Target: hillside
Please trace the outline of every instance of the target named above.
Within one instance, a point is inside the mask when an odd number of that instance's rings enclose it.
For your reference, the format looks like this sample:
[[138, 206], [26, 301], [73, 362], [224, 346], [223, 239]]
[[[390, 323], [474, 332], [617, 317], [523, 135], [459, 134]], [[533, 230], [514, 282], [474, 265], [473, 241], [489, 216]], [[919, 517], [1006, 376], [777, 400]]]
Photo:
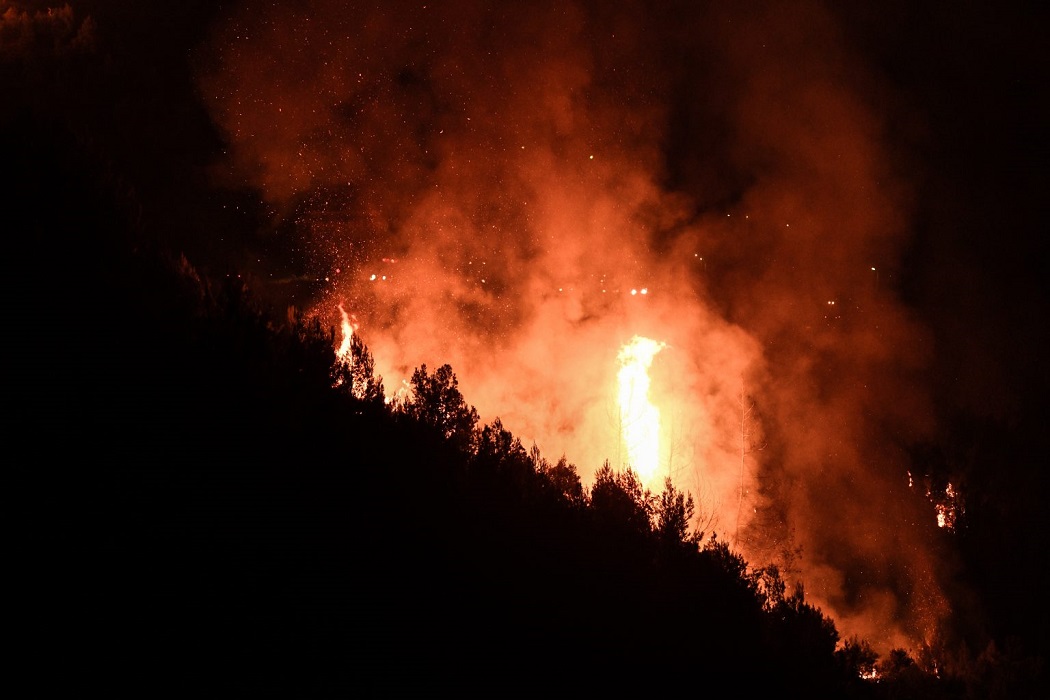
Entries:
[[[1038, 682], [1034, 661], [1006, 656], [935, 678], [928, 659], [912, 659], [903, 651], [881, 660], [860, 640], [841, 640], [832, 620], [806, 602], [804, 590], [786, 591], [775, 570], [752, 567], [710, 533], [690, 532], [691, 498], [673, 489], [651, 495], [629, 474], [600, 469], [595, 484], [584, 489], [573, 466], [530, 451], [498, 423], [480, 426], [450, 367], [416, 370], [413, 396], [402, 405], [364, 400], [335, 356], [336, 331], [298, 317], [273, 318], [243, 280], [202, 277], [189, 261], [140, 241], [121, 192], [75, 144], [23, 125], [29, 139], [5, 142], [5, 155], [25, 173], [11, 199], [28, 252], [19, 268], [25, 290], [42, 269], [49, 281], [19, 303], [9, 361], [19, 376], [11, 399], [20, 491], [24, 667], [33, 670], [41, 689], [87, 688], [148, 695], [204, 690], [285, 695], [384, 694], [406, 689], [607, 691], [723, 687], [835, 697], [1021, 697]], [[860, 679], [877, 668], [878, 683]]]

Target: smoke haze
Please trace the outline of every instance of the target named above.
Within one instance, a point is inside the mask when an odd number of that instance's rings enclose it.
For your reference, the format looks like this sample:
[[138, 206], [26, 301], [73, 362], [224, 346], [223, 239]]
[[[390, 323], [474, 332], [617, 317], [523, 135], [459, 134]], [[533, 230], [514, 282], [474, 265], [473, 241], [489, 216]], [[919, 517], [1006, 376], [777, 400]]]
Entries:
[[467, 400], [553, 460], [565, 454], [587, 480], [605, 458], [622, 467], [614, 387], [617, 350], [636, 333], [668, 344], [653, 362], [653, 400], [663, 416], [661, 471], [697, 496], [717, 531], [756, 564], [774, 561], [805, 583], [808, 598], [834, 617], [845, 635], [859, 634], [881, 647], [915, 647], [947, 612], [941, 590], [934, 514], [929, 501], [909, 488], [906, 449], [937, 428], [925, 378], [934, 354], [928, 332], [895, 296], [894, 279], [908, 237], [913, 204], [909, 165], [891, 138], [896, 96], [848, 45], [835, 19], [818, 2], [753, 4], [746, 10], [716, 4], [531, 3], [524, 5], [388, 3], [381, 9], [318, 0], [293, 7], [244, 7], [222, 19], [200, 59], [199, 86], [230, 147], [216, 181], [256, 186], [273, 213], [273, 225], [301, 253], [307, 275], [325, 282], [301, 305], [337, 327], [339, 303], [354, 313], [390, 392], [419, 365], [452, 364]]

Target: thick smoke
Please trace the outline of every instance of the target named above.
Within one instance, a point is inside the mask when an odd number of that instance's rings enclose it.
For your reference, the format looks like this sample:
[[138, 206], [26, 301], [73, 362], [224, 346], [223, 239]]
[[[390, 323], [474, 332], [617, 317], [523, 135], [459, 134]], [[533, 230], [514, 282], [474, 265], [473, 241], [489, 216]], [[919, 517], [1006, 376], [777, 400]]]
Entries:
[[935, 428], [922, 377], [933, 357], [925, 331], [895, 298], [893, 280], [909, 227], [909, 184], [888, 134], [887, 109], [894, 97], [850, 51], [830, 14], [814, 3], [773, 4], [744, 11], [717, 4], [529, 3], [385, 3], [383, 9], [320, 0], [288, 6], [248, 6], [223, 21], [201, 59], [200, 88], [230, 147], [222, 182], [255, 186], [275, 213], [273, 228], [306, 256], [310, 275], [325, 282], [308, 309], [337, 326], [339, 303], [355, 313], [389, 391], [420, 365], [451, 364], [469, 401], [551, 459], [566, 455], [586, 480], [605, 459], [621, 467], [614, 385], [618, 348], [637, 333], [668, 343], [652, 365], [654, 399], [663, 417], [662, 471], [698, 497], [713, 529], [757, 565], [773, 560], [805, 584], [808, 599], [833, 616], [843, 634], [863, 636], [881, 649], [919, 644], [943, 613], [929, 503], [908, 489], [906, 447]]

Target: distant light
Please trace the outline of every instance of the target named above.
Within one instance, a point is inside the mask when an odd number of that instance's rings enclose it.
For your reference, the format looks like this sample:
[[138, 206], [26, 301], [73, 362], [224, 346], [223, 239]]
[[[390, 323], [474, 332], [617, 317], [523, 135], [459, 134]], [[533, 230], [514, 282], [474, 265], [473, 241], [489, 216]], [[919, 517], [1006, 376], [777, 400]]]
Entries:
[[648, 291], [647, 288], [644, 288], [640, 290], [640, 293], [643, 295], [647, 295]]
[[871, 270], [874, 271], [877, 269], [875, 267], [871, 267]]
[[373, 274], [370, 277], [370, 281], [374, 281], [377, 279], [377, 275]]
[[632, 289], [630, 292], [631, 295], [637, 295], [637, 289]]

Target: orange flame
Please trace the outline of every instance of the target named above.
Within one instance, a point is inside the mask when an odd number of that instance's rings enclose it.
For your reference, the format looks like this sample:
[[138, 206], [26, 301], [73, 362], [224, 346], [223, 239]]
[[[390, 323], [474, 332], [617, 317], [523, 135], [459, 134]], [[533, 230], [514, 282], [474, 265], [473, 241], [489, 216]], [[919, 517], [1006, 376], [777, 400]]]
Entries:
[[351, 350], [351, 346], [353, 335], [357, 328], [356, 318], [346, 312], [341, 302], [338, 306], [341, 316], [341, 321], [342, 339], [339, 347], [337, 351], [337, 356], [340, 361], [349, 363], [352, 362]]
[[618, 374], [619, 394], [618, 392], [621, 437], [627, 453], [627, 465], [636, 472], [641, 480], [646, 483], [654, 477], [659, 463], [659, 441], [660, 419], [659, 409], [651, 403], [649, 396], [650, 380], [648, 372], [655, 355], [665, 347], [665, 343], [640, 336], [634, 336], [631, 341], [623, 346], [617, 356], [621, 366]]

